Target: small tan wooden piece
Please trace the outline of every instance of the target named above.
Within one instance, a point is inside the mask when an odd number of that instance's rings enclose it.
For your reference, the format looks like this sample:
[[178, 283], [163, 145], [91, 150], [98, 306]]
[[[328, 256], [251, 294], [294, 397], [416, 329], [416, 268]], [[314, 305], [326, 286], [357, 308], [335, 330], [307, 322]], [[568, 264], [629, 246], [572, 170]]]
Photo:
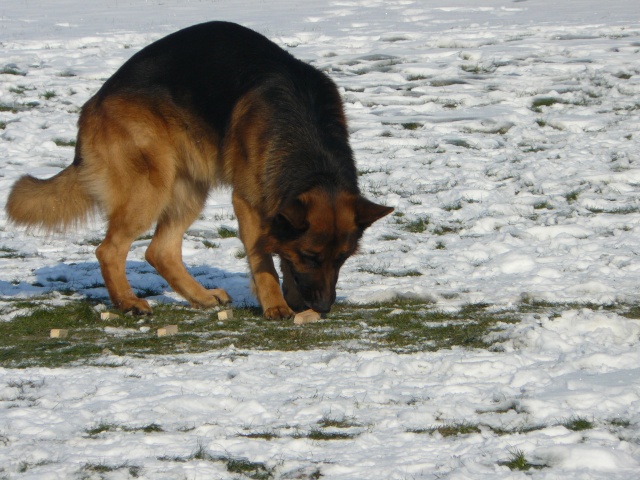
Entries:
[[178, 326], [176, 325], [168, 325], [166, 326], [158, 329], [157, 332], [158, 337], [169, 336], [174, 335], [178, 333]]
[[66, 338], [68, 335], [68, 330], [66, 329], [51, 329], [50, 334], [50, 338]]
[[313, 310], [310, 309], [299, 313], [295, 315], [294, 320], [294, 324], [299, 325], [315, 322], [321, 320], [321, 314]]
[[218, 312], [218, 320], [229, 320], [233, 319], [233, 311], [229, 309], [227, 310], [225, 310]]
[[119, 315], [118, 315], [114, 313], [105, 311], [106, 312], [101, 312], [100, 315], [101, 320], [110, 320], [119, 318]]

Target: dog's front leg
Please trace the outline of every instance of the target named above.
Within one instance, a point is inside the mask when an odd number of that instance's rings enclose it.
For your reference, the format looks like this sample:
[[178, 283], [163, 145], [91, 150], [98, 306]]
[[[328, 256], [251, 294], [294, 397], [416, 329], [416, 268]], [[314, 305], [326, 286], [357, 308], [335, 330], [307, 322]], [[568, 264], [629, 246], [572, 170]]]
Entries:
[[232, 197], [234, 209], [239, 223], [239, 234], [245, 248], [255, 287], [255, 293], [262, 307], [264, 316], [269, 319], [279, 319], [292, 317], [294, 313], [287, 304], [280, 288], [279, 278], [271, 254], [264, 251], [260, 241], [263, 234], [260, 215], [246, 200], [234, 193]]
[[281, 269], [283, 277], [282, 286], [283, 294], [286, 302], [290, 307], [296, 311], [302, 311], [306, 308], [305, 302], [295, 282], [290, 262], [284, 259], [281, 259]]

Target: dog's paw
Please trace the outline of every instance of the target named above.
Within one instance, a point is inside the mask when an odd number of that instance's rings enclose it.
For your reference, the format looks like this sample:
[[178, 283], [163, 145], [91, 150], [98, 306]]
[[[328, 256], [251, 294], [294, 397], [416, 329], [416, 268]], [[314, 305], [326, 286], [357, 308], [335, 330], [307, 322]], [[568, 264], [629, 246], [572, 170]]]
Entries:
[[278, 306], [267, 308], [264, 312], [264, 318], [271, 320], [276, 320], [287, 319], [293, 317], [295, 313], [292, 309], [285, 305]]
[[126, 313], [130, 312], [136, 315], [152, 315], [152, 309], [149, 304], [146, 300], [135, 297], [131, 299], [126, 299], [121, 301], [117, 303], [117, 308]]
[[208, 290], [204, 290], [205, 294], [201, 294], [197, 297], [190, 300], [191, 305], [195, 308], [206, 308], [229, 304], [232, 300], [230, 296], [222, 289], [210, 289]]
[[217, 302], [216, 306], [217, 305], [225, 305], [230, 304], [232, 300], [231, 297], [227, 294], [225, 290], [221, 289], [211, 289], [207, 291]]

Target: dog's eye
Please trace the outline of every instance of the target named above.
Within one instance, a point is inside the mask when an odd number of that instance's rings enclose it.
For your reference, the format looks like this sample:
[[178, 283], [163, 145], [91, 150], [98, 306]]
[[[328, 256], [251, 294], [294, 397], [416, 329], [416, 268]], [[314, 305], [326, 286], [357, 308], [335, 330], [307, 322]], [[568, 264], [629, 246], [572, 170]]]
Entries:
[[302, 252], [301, 251], [300, 256], [303, 262], [304, 262], [315, 267], [320, 266], [322, 262], [322, 260], [318, 254]]

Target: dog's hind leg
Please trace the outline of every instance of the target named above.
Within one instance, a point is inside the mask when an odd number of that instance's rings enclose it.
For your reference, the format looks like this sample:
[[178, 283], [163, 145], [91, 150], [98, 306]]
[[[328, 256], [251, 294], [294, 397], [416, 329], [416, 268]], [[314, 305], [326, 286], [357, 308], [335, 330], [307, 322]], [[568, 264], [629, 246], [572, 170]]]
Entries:
[[[96, 253], [107, 290], [115, 307], [125, 312], [130, 311], [139, 314], [151, 314], [151, 309], [147, 301], [136, 296], [127, 280], [125, 269], [127, 255], [133, 241], [150, 227], [154, 219], [152, 212], [144, 208], [136, 208], [138, 204], [134, 199], [128, 199], [131, 201], [122, 204], [120, 208], [115, 209], [109, 216], [108, 227], [106, 237], [98, 247]], [[146, 202], [151, 200], [142, 198], [137, 201]]]
[[112, 97], [99, 103], [95, 100], [88, 102], [83, 109], [80, 122], [79, 142], [82, 146], [80, 160], [83, 183], [100, 204], [108, 219], [108, 226], [105, 238], [96, 251], [107, 290], [114, 306], [124, 311], [147, 314], [152, 312], [148, 302], [136, 296], [127, 280], [125, 270], [127, 254], [133, 241], [150, 228], [158, 219], [168, 204], [176, 174], [174, 149], [167, 136], [165, 122], [154, 114], [144, 105], [129, 98]]
[[174, 290], [190, 302], [194, 307], [209, 307], [228, 303], [232, 300], [223, 289], [206, 289], [190, 275], [183, 264], [182, 255], [182, 242], [185, 231], [197, 217], [203, 206], [207, 193], [208, 186], [177, 180], [174, 185], [172, 199], [159, 220], [152, 240], [146, 252], [146, 259], [170, 285]]
[[[168, 168], [164, 170], [165, 175], [156, 174], [150, 169], [142, 169], [138, 170], [129, 168], [126, 172], [110, 171], [110, 179], [104, 184], [110, 184], [110, 195], [104, 197], [108, 223], [106, 237], [96, 250], [96, 254], [109, 295], [115, 306], [124, 311], [132, 311], [139, 314], [151, 314], [151, 309], [147, 301], [139, 298], [134, 294], [126, 277], [125, 267], [127, 255], [133, 241], [151, 227], [165, 209], [170, 196], [167, 186], [171, 184], [171, 174], [166, 175]], [[168, 156], [159, 150], [149, 150], [142, 152], [129, 152], [128, 161], [132, 163], [137, 154], [140, 158], [154, 158], [156, 167], [161, 164], [162, 158]]]

